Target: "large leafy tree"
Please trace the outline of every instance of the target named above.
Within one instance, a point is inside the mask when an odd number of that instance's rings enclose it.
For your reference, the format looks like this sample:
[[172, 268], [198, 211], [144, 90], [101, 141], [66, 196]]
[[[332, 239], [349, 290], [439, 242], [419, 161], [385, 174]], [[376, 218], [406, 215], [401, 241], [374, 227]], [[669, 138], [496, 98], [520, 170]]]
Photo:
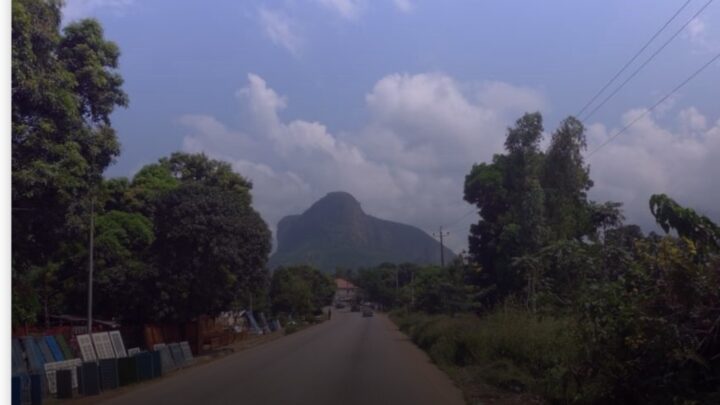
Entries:
[[60, 33], [61, 2], [48, 0], [12, 0], [12, 205], [12, 259], [14, 294], [13, 309], [15, 322], [33, 320], [36, 311], [26, 305], [31, 299], [18, 297], [15, 291], [33, 295], [40, 279], [48, 279], [48, 274], [54, 273], [63, 260], [65, 245], [85, 238], [88, 222], [87, 214], [92, 192], [101, 181], [101, 174], [119, 152], [119, 145], [109, 119], [114, 107], [127, 105], [127, 97], [121, 88], [122, 79], [116, 71], [119, 53], [116, 45], [104, 39], [102, 28], [95, 20], [85, 20], [71, 24]]
[[513, 265], [513, 258], [532, 253], [540, 247], [545, 239], [544, 210], [544, 192], [541, 186], [539, 177], [544, 157], [539, 148], [543, 129], [540, 113], [526, 114], [517, 121], [514, 127], [508, 129], [505, 145], [508, 154], [495, 155], [491, 164], [484, 163], [474, 166], [465, 179], [465, 200], [477, 206], [481, 217], [479, 223], [471, 226], [469, 241], [469, 252], [482, 268], [481, 282], [497, 288], [496, 294], [487, 294], [488, 298], [505, 295], [509, 292], [521, 288], [524, 283], [524, 269]]
[[227, 308], [234, 300], [244, 296], [253, 289], [262, 286], [267, 275], [266, 263], [270, 248], [270, 232], [261, 217], [247, 203], [242, 193], [193, 181], [182, 185], [164, 195], [159, 202], [155, 216], [156, 238], [155, 249], [158, 268], [156, 317], [167, 319], [186, 320], [202, 314], [214, 314]]

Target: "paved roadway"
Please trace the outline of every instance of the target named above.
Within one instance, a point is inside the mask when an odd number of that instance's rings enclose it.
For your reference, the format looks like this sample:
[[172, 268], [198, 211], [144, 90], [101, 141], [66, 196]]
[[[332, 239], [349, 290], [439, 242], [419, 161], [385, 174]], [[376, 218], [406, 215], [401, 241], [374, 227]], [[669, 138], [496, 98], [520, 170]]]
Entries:
[[338, 405], [373, 404], [451, 405], [464, 403], [460, 392], [445, 375], [430, 362], [427, 356], [406, 338], [385, 315], [377, 314], [373, 317], [363, 318], [359, 312], [351, 313], [346, 310], [334, 310], [332, 320], [265, 344], [218, 360], [169, 375], [154, 383], [142, 385], [125, 394], [107, 400], [108, 404], [254, 404], [327, 404]]

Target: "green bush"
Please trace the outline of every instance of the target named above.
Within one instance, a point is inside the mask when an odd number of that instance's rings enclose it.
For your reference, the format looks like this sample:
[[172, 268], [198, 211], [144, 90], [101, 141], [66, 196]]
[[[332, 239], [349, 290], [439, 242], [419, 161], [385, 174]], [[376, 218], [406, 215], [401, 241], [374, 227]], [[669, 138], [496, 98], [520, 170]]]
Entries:
[[555, 401], [570, 402], [580, 397], [571, 372], [579, 357], [581, 345], [577, 338], [574, 319], [567, 317], [558, 318], [538, 316], [519, 309], [501, 309], [480, 318], [470, 313], [453, 317], [442, 315], [431, 316], [417, 313], [403, 315], [393, 314], [399, 326], [416, 344], [427, 352], [435, 363], [446, 369], [461, 367], [479, 374], [486, 382], [511, 391], [532, 391]]
[[285, 327], [284, 330], [285, 335], [288, 335], [297, 332], [300, 328], [298, 324], [294, 323], [292, 324], [290, 324]]

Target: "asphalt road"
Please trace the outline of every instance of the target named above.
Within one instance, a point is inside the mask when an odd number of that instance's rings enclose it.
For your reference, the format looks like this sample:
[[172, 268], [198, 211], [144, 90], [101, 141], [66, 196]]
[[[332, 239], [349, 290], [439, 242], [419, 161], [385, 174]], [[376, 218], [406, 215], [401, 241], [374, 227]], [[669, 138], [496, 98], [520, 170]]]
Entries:
[[427, 356], [407, 339], [385, 315], [363, 318], [359, 312], [351, 313], [346, 310], [334, 310], [332, 320], [254, 348], [234, 354], [213, 362], [184, 370], [154, 383], [140, 386], [125, 394], [113, 398], [105, 402], [111, 404], [306, 404], [354, 405], [359, 404], [426, 404], [441, 405], [464, 404], [462, 394], [445, 375], [430, 362]]

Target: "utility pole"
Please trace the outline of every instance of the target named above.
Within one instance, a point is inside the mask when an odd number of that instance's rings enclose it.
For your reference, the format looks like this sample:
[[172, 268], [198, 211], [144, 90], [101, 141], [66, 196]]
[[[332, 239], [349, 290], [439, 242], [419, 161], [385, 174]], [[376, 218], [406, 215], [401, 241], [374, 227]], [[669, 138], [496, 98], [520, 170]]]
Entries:
[[92, 333], [93, 297], [93, 280], [94, 258], [94, 195], [91, 199], [90, 222], [89, 254], [88, 289], [88, 334]]
[[441, 267], [444, 267], [444, 237], [449, 235], [449, 232], [443, 232], [442, 227], [441, 225], [439, 228], [439, 232], [437, 233], [433, 233], [433, 236], [438, 237], [439, 237], [440, 243], [440, 251], [441, 263]]
[[395, 277], [395, 300], [397, 304], [398, 298], [399, 280], [399, 271], [400, 271], [399, 267], [397, 267], [395, 273]]

